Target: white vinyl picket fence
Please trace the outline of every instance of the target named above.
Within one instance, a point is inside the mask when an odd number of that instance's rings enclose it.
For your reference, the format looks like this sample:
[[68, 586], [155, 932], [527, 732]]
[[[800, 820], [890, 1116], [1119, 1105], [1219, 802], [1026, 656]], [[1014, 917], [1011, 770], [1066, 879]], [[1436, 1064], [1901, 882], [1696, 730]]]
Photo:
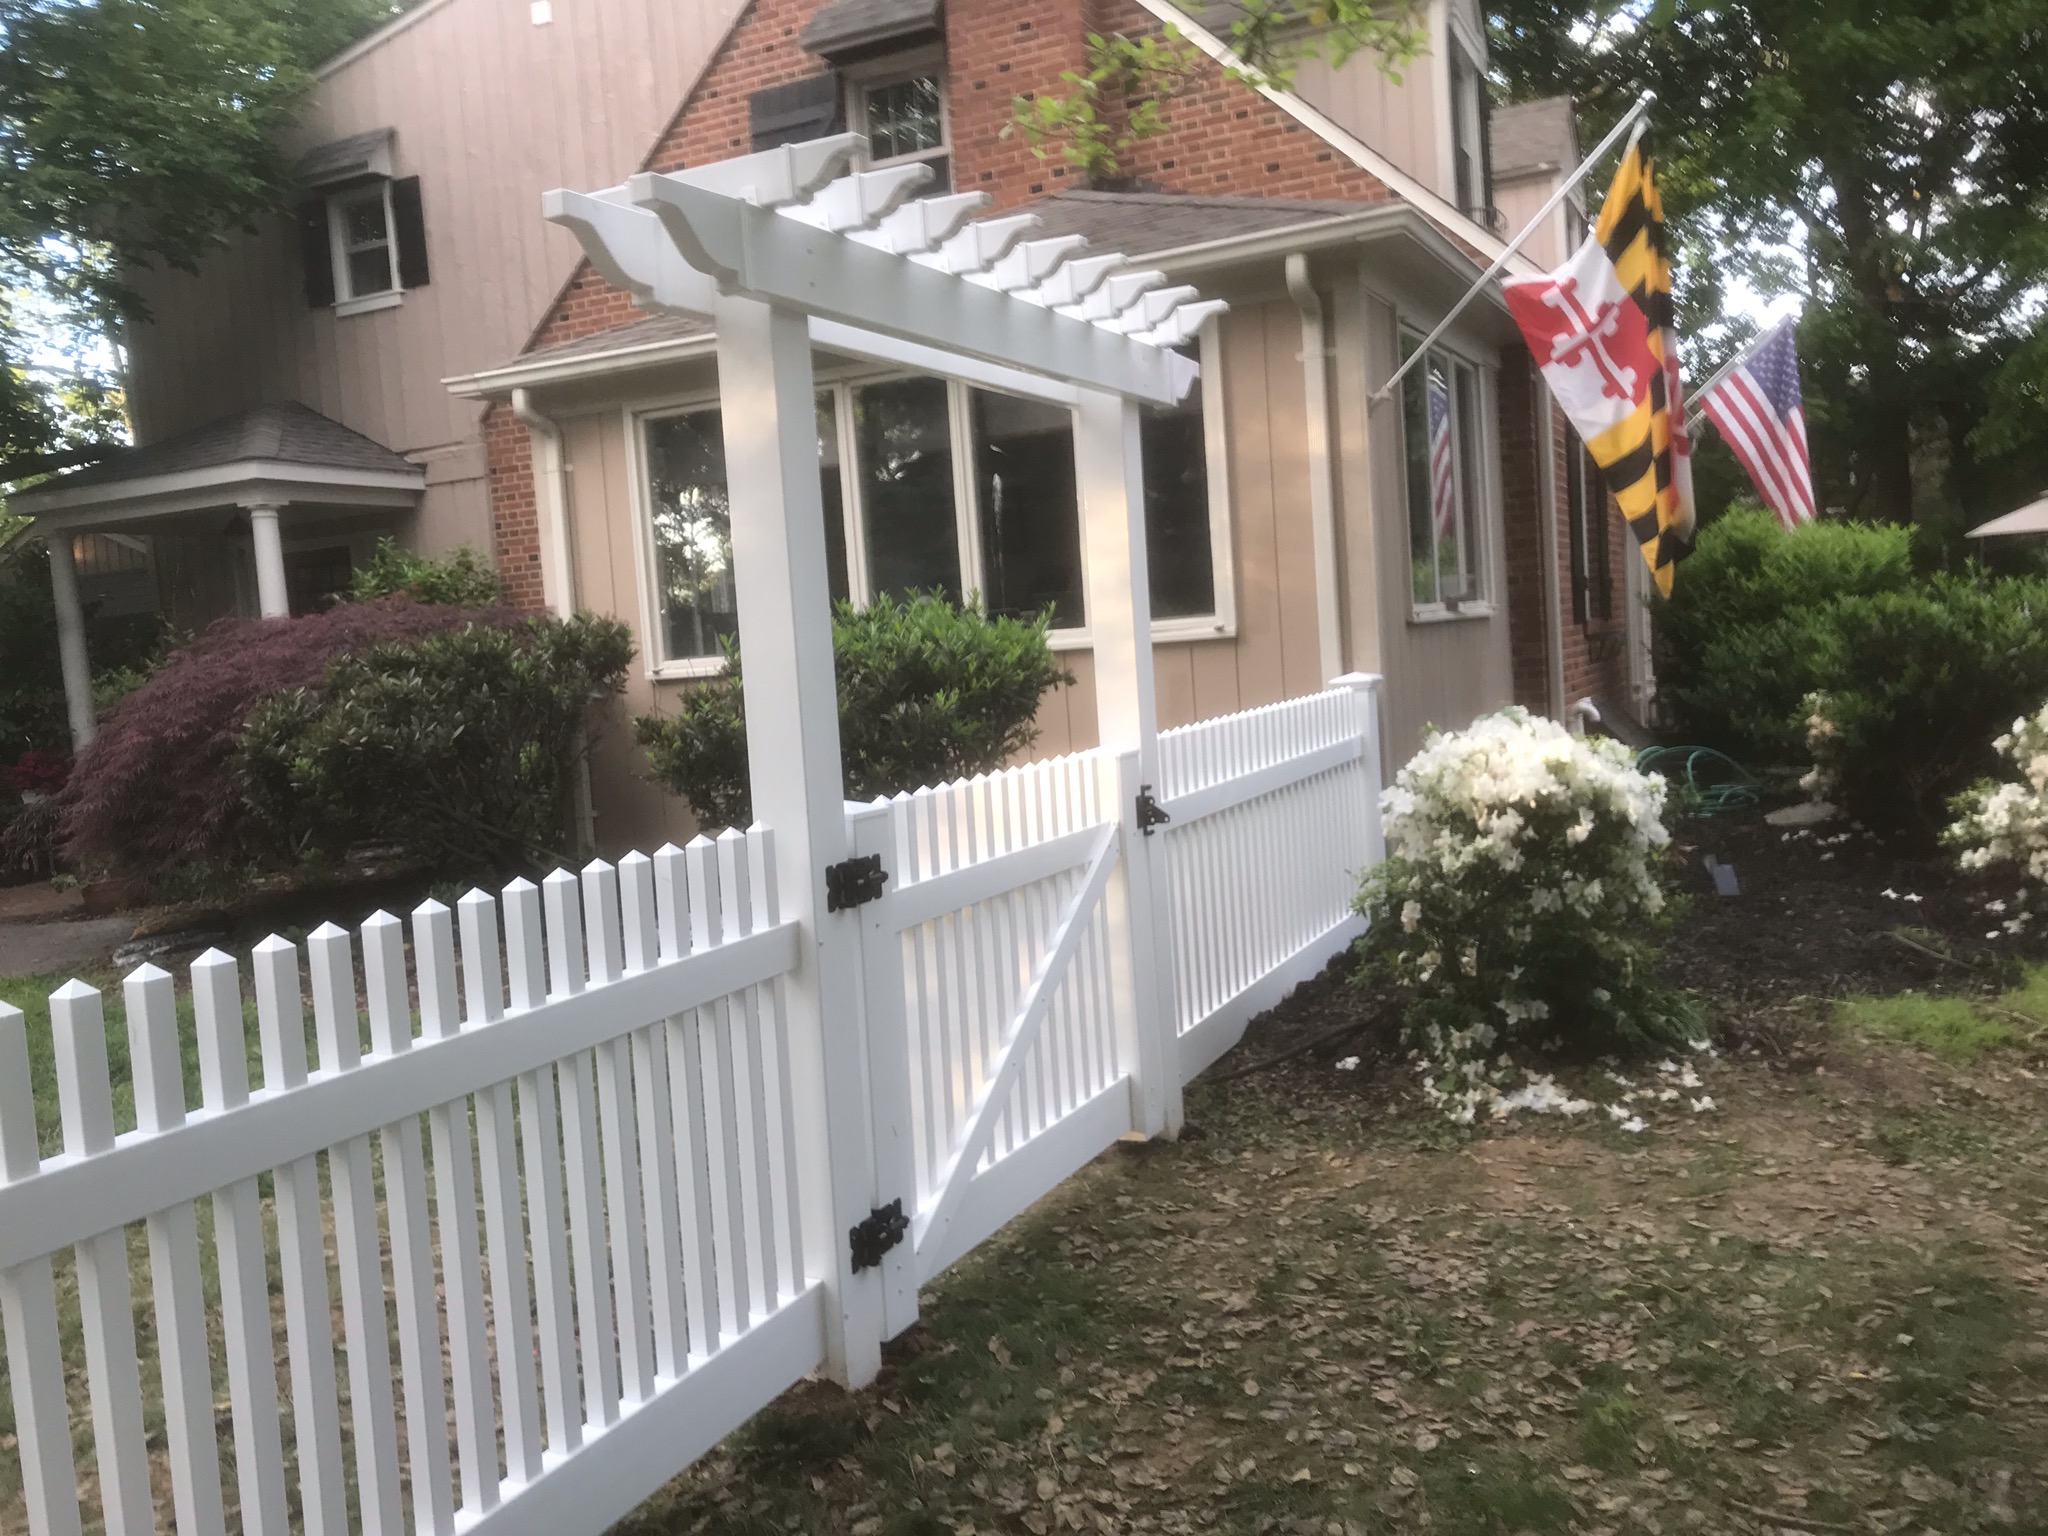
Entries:
[[[1323, 694], [1163, 735], [1157, 819], [1142, 814], [1137, 754], [1083, 753], [848, 810], [852, 846], [888, 879], [858, 906], [860, 989], [827, 1001], [821, 1028], [858, 1032], [867, 1066], [866, 1148], [834, 1134], [845, 1108], [825, 1079], [823, 1040], [794, 1026], [783, 992], [812, 941], [778, 903], [772, 833], [763, 827], [510, 887], [395, 917], [258, 944], [248, 966], [210, 950], [179, 980], [146, 965], [123, 985], [135, 1128], [119, 1132], [101, 995], [74, 981], [50, 999], [59, 1126], [37, 1124], [24, 1016], [0, 1004], [0, 1316], [18, 1445], [19, 1495], [0, 1499], [0, 1529], [48, 1533], [515, 1533], [594, 1536], [789, 1386], [827, 1363], [829, 1328], [859, 1326], [826, 1189], [835, 1158], [868, 1157], [875, 1188], [900, 1200], [904, 1241], [878, 1255], [881, 1337], [916, 1320], [918, 1288], [1121, 1136], [1178, 1124], [1179, 1087], [1358, 931], [1348, 901], [1379, 846], [1375, 696], [1363, 678]], [[183, 1060], [195, 1049], [202, 1102], [187, 1104]]]

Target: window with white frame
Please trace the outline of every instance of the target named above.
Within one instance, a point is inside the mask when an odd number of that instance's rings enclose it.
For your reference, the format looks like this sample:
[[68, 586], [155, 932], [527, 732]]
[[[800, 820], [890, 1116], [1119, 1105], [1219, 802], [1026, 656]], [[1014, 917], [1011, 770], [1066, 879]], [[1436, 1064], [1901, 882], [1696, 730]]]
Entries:
[[[1485, 600], [1483, 527], [1488, 494], [1484, 462], [1485, 433], [1481, 374], [1473, 365], [1440, 348], [1432, 350], [1403, 380], [1404, 455], [1409, 523], [1413, 605], [1418, 612], [1457, 611], [1463, 604]], [[1403, 358], [1414, 352], [1417, 340], [1403, 335]]]
[[396, 293], [399, 283], [390, 181], [384, 180], [368, 187], [331, 196], [328, 201], [336, 301], [345, 302]]
[[1486, 85], [1480, 63], [1471, 48], [1454, 32], [1448, 49], [1450, 124], [1454, 199], [1460, 211], [1484, 224], [1491, 225], [1491, 191], [1488, 149]]
[[943, 62], [937, 55], [922, 55], [912, 59], [899, 59], [879, 70], [872, 67], [852, 72], [848, 82], [848, 127], [868, 138], [868, 166], [878, 168], [914, 162], [930, 163], [935, 174], [925, 194], [950, 191], [950, 159]]
[[[863, 604], [877, 594], [940, 593], [957, 601], [972, 596], [990, 613], [1028, 617], [1050, 610], [1056, 643], [1085, 645], [1087, 621], [1072, 416], [1068, 408], [924, 375], [854, 377], [825, 384], [818, 392], [819, 458], [831, 595]], [[736, 620], [721, 419], [715, 400], [638, 416], [650, 598], [649, 648], [656, 673], [683, 676], [715, 671]], [[1228, 633], [1228, 541], [1221, 506], [1210, 499], [1211, 455], [1199, 390], [1182, 407], [1146, 412], [1142, 427], [1153, 604], [1158, 638]]]

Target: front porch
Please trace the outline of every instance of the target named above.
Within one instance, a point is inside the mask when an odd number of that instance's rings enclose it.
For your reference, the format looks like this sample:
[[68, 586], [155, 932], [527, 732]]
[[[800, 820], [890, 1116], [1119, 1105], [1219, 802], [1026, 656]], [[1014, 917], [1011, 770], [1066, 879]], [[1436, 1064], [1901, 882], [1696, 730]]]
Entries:
[[74, 751], [84, 749], [96, 734], [87, 623], [89, 583], [106, 549], [122, 550], [126, 585], [153, 585], [155, 608], [176, 628], [195, 631], [226, 615], [281, 617], [315, 610], [342, 588], [379, 538], [398, 530], [419, 504], [426, 472], [392, 450], [302, 405], [287, 403], [258, 407], [66, 475], [8, 499], [9, 510], [34, 519], [30, 533], [48, 547], [67, 710]]

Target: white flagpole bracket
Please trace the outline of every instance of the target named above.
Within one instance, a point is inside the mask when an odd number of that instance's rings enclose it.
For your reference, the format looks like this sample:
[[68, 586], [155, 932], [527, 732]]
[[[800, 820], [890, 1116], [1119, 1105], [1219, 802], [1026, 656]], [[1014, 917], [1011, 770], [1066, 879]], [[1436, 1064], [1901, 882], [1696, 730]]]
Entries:
[[1416, 362], [1439, 340], [1479, 293], [1494, 281], [1542, 224], [1621, 138], [1635, 128], [1656, 100], [1655, 91], [1646, 89], [1622, 118], [1557, 189], [1517, 235], [1436, 326], [1370, 397], [1374, 405], [1387, 399]]

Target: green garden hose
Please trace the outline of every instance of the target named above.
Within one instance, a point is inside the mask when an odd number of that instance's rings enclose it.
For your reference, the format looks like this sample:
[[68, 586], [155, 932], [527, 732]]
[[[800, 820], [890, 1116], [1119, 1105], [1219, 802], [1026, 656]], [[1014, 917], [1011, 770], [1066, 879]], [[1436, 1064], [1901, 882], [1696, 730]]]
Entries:
[[1637, 757], [1637, 771], [1665, 773], [1667, 777], [1678, 777], [1677, 764], [1682, 760], [1682, 778], [1688, 809], [1695, 815], [1707, 817], [1756, 806], [1760, 802], [1761, 782], [1737, 761], [1716, 750], [1698, 746], [1654, 746], [1643, 749]]

